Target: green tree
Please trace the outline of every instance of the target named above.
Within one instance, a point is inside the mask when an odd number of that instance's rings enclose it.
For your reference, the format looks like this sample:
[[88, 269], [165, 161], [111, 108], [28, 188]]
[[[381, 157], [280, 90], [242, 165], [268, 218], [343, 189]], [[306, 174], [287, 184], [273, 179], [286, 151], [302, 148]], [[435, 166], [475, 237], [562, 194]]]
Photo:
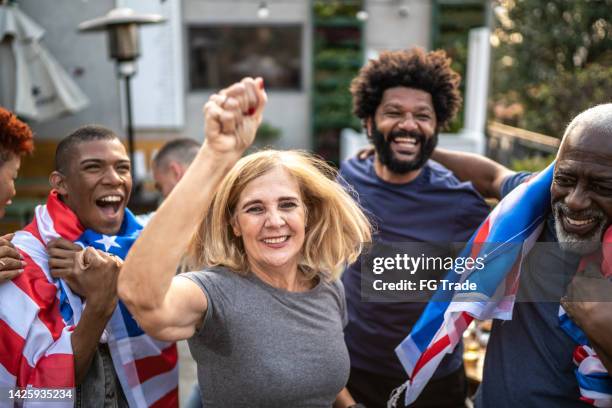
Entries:
[[568, 121], [579, 112], [598, 103], [610, 102], [612, 91], [612, 0], [498, 0], [495, 7], [495, 24], [492, 41], [494, 47], [492, 72], [493, 78], [492, 88], [493, 116], [507, 123], [560, 138]]

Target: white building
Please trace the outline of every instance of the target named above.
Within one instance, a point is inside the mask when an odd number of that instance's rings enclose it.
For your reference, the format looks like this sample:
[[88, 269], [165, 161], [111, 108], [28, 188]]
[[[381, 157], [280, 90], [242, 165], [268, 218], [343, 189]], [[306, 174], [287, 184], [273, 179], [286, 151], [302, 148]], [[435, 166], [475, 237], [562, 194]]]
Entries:
[[[104, 33], [77, 33], [79, 23], [105, 14], [114, 7], [130, 7], [140, 12], [163, 14], [169, 20], [163, 25], [141, 27], [141, 57], [138, 61], [138, 72], [132, 82], [133, 107], [137, 150], [144, 151], [135, 167], [143, 172], [153, 152], [167, 140], [178, 137], [188, 137], [203, 140], [202, 107], [211, 93], [245, 75], [265, 75], [269, 100], [263, 120], [281, 131], [282, 136], [274, 145], [281, 148], [317, 149], [313, 117], [315, 63], [313, 59], [318, 23], [313, 16], [313, 1], [305, 0], [17, 0], [21, 9], [47, 30], [43, 42], [91, 100], [88, 108], [74, 115], [31, 125], [36, 132], [38, 156], [25, 164], [23, 174], [27, 176], [48, 174], [52, 160], [49, 153], [57, 142], [75, 128], [85, 124], [100, 123], [125, 136], [125, 115], [123, 83], [117, 78], [114, 61], [110, 60]], [[444, 22], [440, 14], [441, 7], [448, 7], [452, 11], [467, 4], [483, 8], [484, 0], [362, 0], [343, 0], [345, 4], [361, 5], [365, 21], [359, 24], [362, 61], [382, 50], [421, 46], [427, 49], [438, 39]], [[31, 164], [40, 167], [35, 171], [28, 170]]]

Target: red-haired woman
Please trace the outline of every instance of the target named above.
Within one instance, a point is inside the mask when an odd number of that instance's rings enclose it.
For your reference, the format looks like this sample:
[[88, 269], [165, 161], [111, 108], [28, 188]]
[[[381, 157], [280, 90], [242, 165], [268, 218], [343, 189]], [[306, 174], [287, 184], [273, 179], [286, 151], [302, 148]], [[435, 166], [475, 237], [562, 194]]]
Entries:
[[[6, 206], [10, 204], [12, 199], [16, 193], [14, 184], [21, 162], [21, 158], [24, 154], [31, 153], [33, 149], [33, 136], [30, 128], [13, 114], [0, 106], [0, 218], [4, 217]], [[17, 276], [22, 270], [24, 264], [19, 253], [10, 242], [12, 234], [0, 237], [0, 284]]]

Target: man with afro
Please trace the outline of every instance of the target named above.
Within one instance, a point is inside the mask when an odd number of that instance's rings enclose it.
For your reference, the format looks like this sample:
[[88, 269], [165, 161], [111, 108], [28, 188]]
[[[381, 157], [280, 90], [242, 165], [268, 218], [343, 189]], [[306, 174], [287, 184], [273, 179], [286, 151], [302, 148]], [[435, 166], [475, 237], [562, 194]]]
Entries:
[[[433, 255], [444, 258], [456, 255], [452, 243], [466, 242], [488, 213], [489, 208], [470, 183], [462, 183], [447, 168], [429, 159], [438, 141], [438, 132], [447, 126], [459, 109], [462, 101], [459, 91], [460, 76], [450, 67], [450, 60], [443, 51], [426, 52], [419, 48], [384, 52], [364, 66], [351, 84], [354, 113], [360, 118], [370, 140], [375, 148], [375, 154], [364, 160], [352, 158], [342, 163], [340, 171], [341, 179], [358, 194], [359, 200], [377, 228], [374, 245], [396, 246], [403, 244], [402, 256], [420, 257]], [[355, 399], [369, 408], [386, 406], [390, 393], [406, 380], [406, 374], [394, 352], [395, 347], [407, 336], [424, 309], [431, 291], [420, 292], [420, 301], [409, 296], [396, 303], [383, 298], [374, 301], [362, 298], [362, 278], [365, 283], [372, 273], [361, 260], [347, 268], [343, 276], [348, 306], [349, 322], [344, 332], [351, 360], [351, 373], [347, 387]], [[428, 385], [412, 407], [463, 407], [467, 392], [467, 384], [462, 361], [462, 346], [446, 356]], [[420, 269], [409, 272], [418, 280], [443, 279], [444, 270]], [[389, 275], [382, 274], [376, 279], [390, 279]], [[385, 297], [385, 291], [377, 295]]]

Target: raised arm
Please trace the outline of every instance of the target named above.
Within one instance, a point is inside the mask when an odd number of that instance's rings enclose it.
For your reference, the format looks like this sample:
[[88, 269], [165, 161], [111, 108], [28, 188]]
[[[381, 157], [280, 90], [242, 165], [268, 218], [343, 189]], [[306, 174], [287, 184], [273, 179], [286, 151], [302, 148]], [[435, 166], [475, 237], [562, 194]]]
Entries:
[[144, 330], [153, 337], [169, 341], [188, 338], [192, 336], [207, 309], [207, 298], [194, 282], [181, 278], [173, 279], [177, 266], [201, 220], [209, 209], [215, 190], [225, 175], [251, 144], [262, 118], [262, 112], [267, 100], [261, 77], [255, 80], [247, 78], [211, 97], [204, 108], [206, 139], [200, 151], [184, 176], [156, 213], [129, 252], [119, 278], [118, 288], [120, 297]]
[[432, 158], [451, 170], [461, 181], [471, 181], [476, 189], [486, 198], [501, 198], [501, 188], [503, 180], [507, 177], [515, 173], [511, 170], [500, 164], [488, 158], [477, 154], [453, 151], [439, 148], [436, 148], [433, 153]]

